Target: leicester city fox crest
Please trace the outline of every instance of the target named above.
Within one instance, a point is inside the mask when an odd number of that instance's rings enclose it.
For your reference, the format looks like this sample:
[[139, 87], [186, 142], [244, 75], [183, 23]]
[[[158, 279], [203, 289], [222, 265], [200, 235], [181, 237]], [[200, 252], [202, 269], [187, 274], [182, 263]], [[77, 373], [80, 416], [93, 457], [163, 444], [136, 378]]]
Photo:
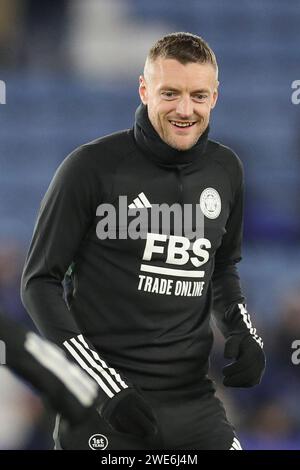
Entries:
[[200, 200], [200, 207], [203, 213], [207, 218], [211, 219], [215, 219], [220, 215], [221, 209], [221, 199], [219, 194], [218, 191], [213, 188], [207, 188], [201, 193]]

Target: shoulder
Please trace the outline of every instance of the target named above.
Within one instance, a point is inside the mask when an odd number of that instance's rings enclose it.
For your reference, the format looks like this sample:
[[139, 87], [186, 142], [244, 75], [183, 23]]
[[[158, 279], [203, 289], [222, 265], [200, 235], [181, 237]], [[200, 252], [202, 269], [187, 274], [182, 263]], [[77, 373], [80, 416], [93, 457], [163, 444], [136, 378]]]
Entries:
[[67, 158], [80, 161], [81, 160], [99, 163], [99, 160], [103, 161], [108, 158], [110, 159], [116, 156], [122, 156], [130, 153], [134, 150], [132, 135], [132, 130], [128, 129], [107, 135], [86, 143], [73, 150]]
[[209, 140], [208, 143], [207, 150], [210, 154], [210, 158], [212, 158], [217, 164], [221, 165], [228, 174], [230, 178], [233, 182], [242, 181], [244, 175], [243, 164], [241, 160], [234, 150], [229, 147], [222, 144], [218, 142], [213, 140]]
[[90, 142], [86, 143], [78, 148], [91, 153], [96, 153], [100, 151], [124, 151], [124, 144], [126, 149], [130, 150], [132, 147], [132, 129], [128, 129], [116, 132], [111, 134], [103, 136], [94, 140]]
[[132, 134], [132, 130], [128, 129], [98, 138], [90, 142], [85, 143], [74, 149], [62, 162], [59, 168], [60, 171], [82, 174], [92, 173], [101, 171], [104, 172], [114, 168], [121, 160], [132, 153], [134, 149]]

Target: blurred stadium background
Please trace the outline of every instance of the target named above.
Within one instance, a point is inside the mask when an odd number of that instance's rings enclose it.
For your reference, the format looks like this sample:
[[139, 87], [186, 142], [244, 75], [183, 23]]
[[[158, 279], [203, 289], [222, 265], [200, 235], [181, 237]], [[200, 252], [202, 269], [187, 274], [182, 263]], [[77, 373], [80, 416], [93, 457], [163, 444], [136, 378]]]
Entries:
[[[211, 137], [232, 147], [244, 162], [246, 173], [246, 201], [244, 255], [240, 270], [252, 318], [264, 340], [268, 361], [266, 374], [260, 386], [249, 390], [225, 389], [220, 383], [222, 364], [222, 340], [217, 334], [211, 370], [229, 415], [238, 430], [244, 449], [300, 449], [300, 409], [298, 401], [300, 382], [300, 365], [294, 365], [291, 360], [293, 340], [300, 339], [300, 105], [291, 104], [292, 82], [300, 78], [300, 0], [230, 0], [187, 0], [183, 2], [166, 0], [0, 0], [0, 79], [6, 83], [6, 104], [0, 107], [0, 304], [27, 326], [34, 327], [21, 304], [19, 294], [20, 275], [41, 199], [58, 165], [73, 148], [101, 135], [132, 126], [135, 109], [139, 102], [137, 91], [138, 81], [146, 53], [154, 41], [164, 34], [175, 31], [188, 31], [204, 36], [216, 53], [220, 69], [220, 99], [212, 117]], [[0, 449], [52, 449], [53, 414], [33, 391], [1, 367], [0, 372]]]

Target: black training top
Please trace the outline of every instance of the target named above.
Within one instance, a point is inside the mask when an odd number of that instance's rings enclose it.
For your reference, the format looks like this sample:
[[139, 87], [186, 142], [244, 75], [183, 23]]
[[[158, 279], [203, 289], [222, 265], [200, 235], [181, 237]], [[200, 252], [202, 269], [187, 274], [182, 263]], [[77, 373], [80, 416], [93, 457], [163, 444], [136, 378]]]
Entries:
[[[169, 389], [198, 385], [207, 372], [209, 356], [212, 344], [212, 335], [209, 323], [214, 295], [214, 311], [219, 325], [225, 335], [234, 330], [249, 330], [237, 271], [235, 265], [241, 258], [243, 187], [243, 175], [241, 161], [229, 148], [208, 139], [208, 128], [192, 149], [185, 151], [175, 150], [162, 141], [149, 121], [146, 107], [141, 104], [137, 111], [134, 129], [115, 133], [81, 146], [69, 155], [59, 167], [42, 202], [25, 266], [22, 282], [22, 299], [29, 313], [42, 333], [50, 339], [65, 346], [77, 361], [87, 370], [83, 362], [87, 360], [96, 373], [102, 375], [100, 386], [109, 394], [102, 383], [111, 389], [112, 385], [104, 373], [112, 375], [116, 387], [123, 383], [118, 374], [144, 389]], [[119, 220], [119, 196], [127, 196], [127, 206], [140, 208], [140, 212], [149, 214], [155, 204], [189, 204], [204, 217], [204, 232], [190, 241], [184, 233], [172, 232], [167, 235], [162, 227], [148, 228], [143, 239], [125, 238], [128, 226]], [[68, 307], [63, 297], [62, 280], [72, 265], [73, 295]], [[103, 203], [110, 203], [117, 209], [117, 215], [112, 224], [101, 209]], [[91, 345], [93, 360], [86, 358], [81, 345]], [[110, 237], [102, 240], [101, 229], [106, 225]], [[128, 220], [132, 222], [139, 212], [128, 214]]]

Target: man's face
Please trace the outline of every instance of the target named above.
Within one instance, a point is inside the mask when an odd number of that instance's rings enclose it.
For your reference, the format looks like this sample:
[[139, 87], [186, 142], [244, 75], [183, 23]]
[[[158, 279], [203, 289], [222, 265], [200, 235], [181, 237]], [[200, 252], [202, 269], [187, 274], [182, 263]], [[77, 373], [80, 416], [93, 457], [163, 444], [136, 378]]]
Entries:
[[189, 63], [184, 65], [174, 59], [165, 59], [160, 57], [153, 62], [147, 61], [144, 76], [140, 77], [139, 93], [143, 104], [147, 105], [149, 118], [153, 126], [164, 142], [178, 150], [187, 150], [194, 145], [205, 130], [209, 122], [211, 109], [215, 106], [217, 98], [217, 88], [218, 84], [215, 70], [211, 64]]

